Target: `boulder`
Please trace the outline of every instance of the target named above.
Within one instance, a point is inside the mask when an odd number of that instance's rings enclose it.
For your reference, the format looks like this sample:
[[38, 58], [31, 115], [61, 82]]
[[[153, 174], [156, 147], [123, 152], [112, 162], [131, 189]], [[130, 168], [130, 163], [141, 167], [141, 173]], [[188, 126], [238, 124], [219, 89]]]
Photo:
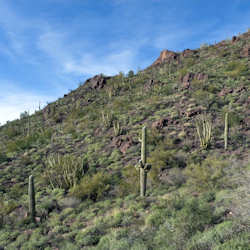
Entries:
[[208, 75], [204, 73], [196, 73], [194, 77], [194, 79], [202, 81], [204, 80], [208, 80]]
[[117, 136], [119, 137], [114, 137], [112, 141], [112, 146], [116, 147], [117, 148], [124, 154], [126, 154], [126, 151], [134, 144], [133, 140], [131, 136]]
[[242, 49], [242, 51], [241, 55], [244, 57], [250, 57], [250, 46], [248, 45], [246, 46]]
[[240, 40], [240, 38], [236, 36], [233, 36], [232, 39], [232, 43], [234, 43]]
[[194, 77], [194, 73], [188, 73], [181, 79], [182, 81], [183, 86], [185, 89], [190, 87], [190, 84]]
[[224, 96], [228, 94], [233, 93], [233, 89], [229, 88], [224, 88], [219, 92], [218, 96]]
[[185, 49], [181, 54], [181, 56], [185, 58], [186, 57], [190, 57], [196, 53], [196, 51], [188, 49]]
[[167, 118], [163, 118], [161, 119], [156, 121], [152, 124], [152, 128], [154, 129], [158, 129], [157, 130], [161, 129], [166, 126], [168, 125], [168, 119]]

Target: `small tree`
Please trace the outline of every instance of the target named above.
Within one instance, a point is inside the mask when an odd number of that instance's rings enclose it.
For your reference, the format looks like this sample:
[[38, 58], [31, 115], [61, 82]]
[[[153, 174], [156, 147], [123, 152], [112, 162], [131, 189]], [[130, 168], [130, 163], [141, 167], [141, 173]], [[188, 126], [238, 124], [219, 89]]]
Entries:
[[134, 76], [134, 72], [135, 71], [131, 70], [128, 72], [128, 76], [129, 78]]

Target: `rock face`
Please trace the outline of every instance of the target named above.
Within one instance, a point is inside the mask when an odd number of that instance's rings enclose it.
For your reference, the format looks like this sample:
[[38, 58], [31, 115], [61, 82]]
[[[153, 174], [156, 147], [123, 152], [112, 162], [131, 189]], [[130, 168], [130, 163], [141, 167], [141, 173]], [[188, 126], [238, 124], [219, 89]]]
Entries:
[[240, 40], [240, 38], [236, 36], [233, 36], [232, 39], [232, 43], [234, 43]]
[[156, 121], [152, 124], [152, 128], [157, 129], [161, 129], [166, 126], [168, 125], [168, 119], [167, 118], [163, 118], [161, 119]]
[[190, 86], [191, 81], [194, 79], [194, 73], [188, 73], [181, 79], [183, 84], [183, 88], [189, 88]]
[[160, 55], [157, 59], [152, 65], [153, 66], [161, 64], [166, 61], [168, 61], [177, 60], [179, 55], [176, 53], [172, 51], [166, 50], [162, 50], [164, 51], [161, 51]]
[[87, 85], [85, 86], [89, 86], [92, 89], [100, 89], [104, 87], [108, 79], [110, 79], [110, 77], [106, 77], [101, 74], [94, 76], [93, 78], [87, 79], [85, 83]]
[[183, 58], [190, 57], [197, 54], [197, 51], [195, 50], [185, 49], [181, 54], [181, 55]]
[[242, 51], [242, 56], [245, 57], [250, 57], [250, 46], [248, 45], [244, 47]]
[[183, 88], [186, 89], [190, 87], [191, 81], [195, 79], [195, 80], [204, 81], [208, 80], [208, 75], [204, 73], [194, 73], [190, 72], [188, 73], [181, 78], [181, 81], [183, 85]]
[[155, 79], [150, 79], [145, 83], [144, 88], [147, 92], [148, 91], [153, 87], [157, 85], [161, 85], [162, 87], [163, 83], [162, 82], [154, 80]]
[[117, 137], [114, 137], [112, 141], [112, 146], [113, 146], [117, 148], [119, 148], [120, 151], [124, 154], [126, 154], [126, 151], [134, 144], [133, 140], [131, 136], [121, 136]]

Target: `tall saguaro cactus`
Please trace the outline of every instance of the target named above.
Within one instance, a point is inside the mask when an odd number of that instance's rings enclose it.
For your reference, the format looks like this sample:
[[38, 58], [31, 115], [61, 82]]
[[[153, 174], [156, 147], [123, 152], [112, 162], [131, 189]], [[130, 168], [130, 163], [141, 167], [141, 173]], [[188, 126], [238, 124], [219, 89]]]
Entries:
[[225, 116], [225, 120], [224, 135], [224, 149], [227, 150], [228, 144], [228, 132], [229, 128], [228, 123], [228, 112], [226, 112]]
[[140, 140], [141, 144], [141, 158], [138, 165], [136, 165], [136, 168], [139, 168], [140, 172], [140, 196], [143, 197], [146, 195], [147, 174], [147, 172], [151, 169], [151, 165], [147, 164], [146, 162], [147, 158], [146, 147], [146, 142], [147, 136], [146, 132], [146, 128], [145, 125], [142, 129], [142, 139]]
[[29, 186], [28, 190], [29, 200], [29, 215], [32, 221], [35, 222], [36, 211], [35, 208], [35, 194], [34, 183], [34, 179], [32, 175], [30, 176], [29, 177]]

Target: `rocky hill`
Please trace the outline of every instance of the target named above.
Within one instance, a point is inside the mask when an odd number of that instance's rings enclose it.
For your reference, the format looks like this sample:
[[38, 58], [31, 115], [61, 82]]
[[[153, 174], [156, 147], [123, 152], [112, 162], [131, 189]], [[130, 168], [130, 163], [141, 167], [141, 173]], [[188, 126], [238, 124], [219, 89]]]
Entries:
[[[32, 115], [23, 112], [19, 119], [8, 123], [0, 128], [0, 249], [183, 249], [250, 249], [250, 163], [249, 159], [250, 131], [250, 31], [212, 45], [203, 44], [200, 48], [193, 50], [187, 49], [182, 52], [163, 50], [158, 58], [147, 68], [135, 74], [132, 70], [127, 75], [121, 74], [113, 76], [97, 75], [83, 83], [76, 89]], [[143, 126], [147, 127], [146, 147], [147, 163], [152, 166], [147, 175], [147, 186], [146, 196], [140, 197], [140, 172], [135, 168], [141, 156], [141, 139]], [[36, 215], [33, 221], [29, 210], [28, 181], [31, 174], [34, 178], [35, 187]]]

